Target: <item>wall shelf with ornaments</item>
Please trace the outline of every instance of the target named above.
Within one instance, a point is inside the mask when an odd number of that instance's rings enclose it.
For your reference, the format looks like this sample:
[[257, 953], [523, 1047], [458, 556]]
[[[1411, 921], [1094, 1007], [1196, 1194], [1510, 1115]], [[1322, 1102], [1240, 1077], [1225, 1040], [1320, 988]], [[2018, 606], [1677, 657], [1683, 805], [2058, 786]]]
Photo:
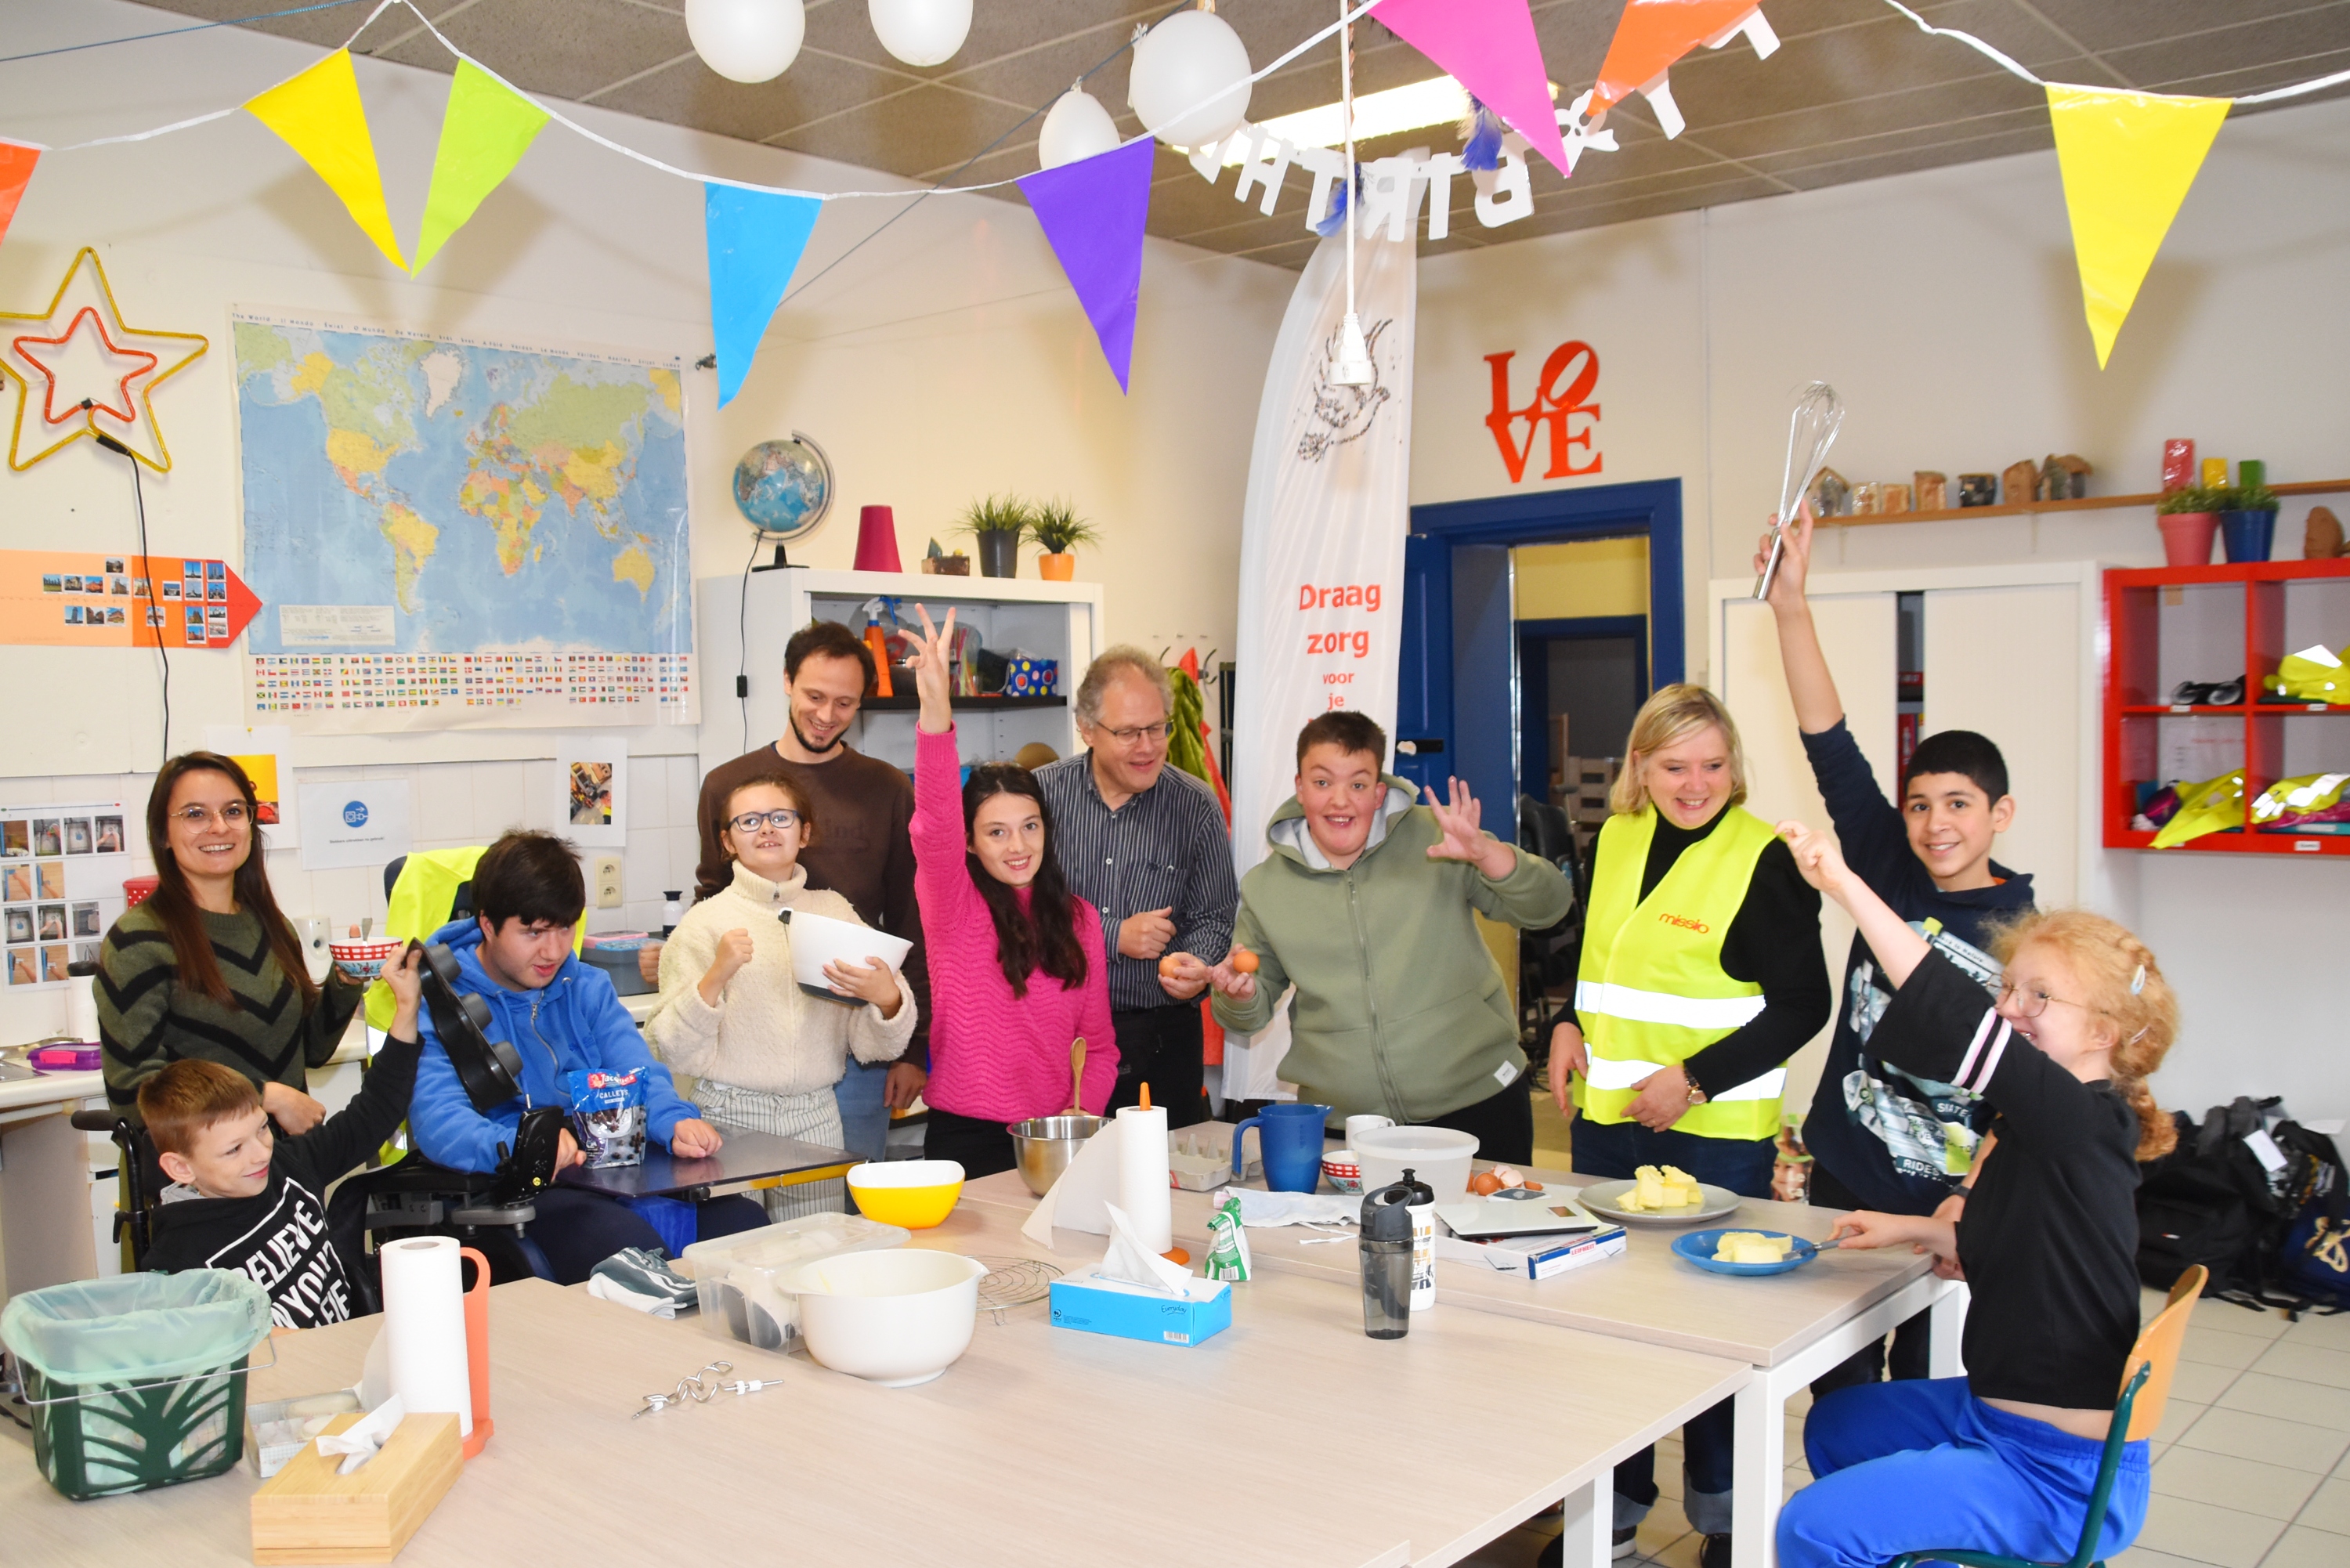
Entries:
[[[1817, 520], [1819, 527], [1849, 526], [1980, 519], [2031, 514], [2059, 514], [2132, 507], [2153, 507], [2161, 498], [2157, 493], [2055, 501], [1859, 515], [1839, 515]], [[2271, 487], [2281, 497], [2311, 496], [2350, 493], [2350, 479], [2274, 484]]]
[[[2103, 762], [2099, 811], [2103, 844], [2109, 848], [2151, 849], [2155, 834], [2130, 826], [2140, 809], [2141, 786], [2210, 779], [2243, 767], [2246, 806], [2279, 778], [2350, 770], [2350, 705], [2262, 701], [2262, 681], [2287, 653], [2319, 644], [2336, 650], [2350, 641], [2350, 559], [2110, 570], [2103, 573]], [[2205, 835], [2162, 854], [2266, 854], [2350, 858], [2350, 835], [2254, 829]], [[2172, 703], [2166, 700], [2183, 681], [2222, 682], [2244, 679], [2244, 701], [2232, 704]]]

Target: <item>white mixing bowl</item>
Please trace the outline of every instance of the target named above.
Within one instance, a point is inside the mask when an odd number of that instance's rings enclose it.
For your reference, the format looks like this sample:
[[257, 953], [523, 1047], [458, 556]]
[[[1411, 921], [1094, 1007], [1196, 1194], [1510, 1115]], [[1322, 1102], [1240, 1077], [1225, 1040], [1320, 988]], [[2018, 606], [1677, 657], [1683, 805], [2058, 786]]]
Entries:
[[1456, 1204], [1464, 1200], [1471, 1160], [1479, 1146], [1475, 1136], [1436, 1127], [1402, 1126], [1365, 1129], [1352, 1140], [1364, 1193], [1375, 1192], [1398, 1181], [1407, 1168], [1432, 1189], [1437, 1204]]
[[806, 1265], [789, 1276], [782, 1287], [797, 1297], [800, 1331], [814, 1359], [828, 1368], [896, 1388], [933, 1380], [963, 1354], [972, 1340], [976, 1318], [978, 1281], [989, 1272], [987, 1265], [969, 1257], [931, 1250], [906, 1249], [833, 1256]]

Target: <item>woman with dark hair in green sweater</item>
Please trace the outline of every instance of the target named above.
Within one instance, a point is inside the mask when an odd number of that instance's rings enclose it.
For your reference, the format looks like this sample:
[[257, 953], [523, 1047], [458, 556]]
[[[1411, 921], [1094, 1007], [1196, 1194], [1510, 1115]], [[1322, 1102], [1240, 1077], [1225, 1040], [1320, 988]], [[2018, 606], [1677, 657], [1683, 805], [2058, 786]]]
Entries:
[[192, 751], [164, 763], [148, 801], [145, 826], [160, 886], [154, 895], [120, 918], [104, 940], [96, 990], [106, 1087], [115, 1112], [135, 1121], [140, 1085], [176, 1059], [204, 1059], [225, 1065], [255, 1081], [269, 1116], [286, 1133], [301, 1135], [324, 1117], [324, 1107], [307, 1093], [307, 1071], [328, 1062], [363, 997], [363, 988], [334, 974], [323, 989], [309, 977], [300, 943], [270, 891], [257, 826], [259, 814], [254, 785], [235, 760], [213, 753]]

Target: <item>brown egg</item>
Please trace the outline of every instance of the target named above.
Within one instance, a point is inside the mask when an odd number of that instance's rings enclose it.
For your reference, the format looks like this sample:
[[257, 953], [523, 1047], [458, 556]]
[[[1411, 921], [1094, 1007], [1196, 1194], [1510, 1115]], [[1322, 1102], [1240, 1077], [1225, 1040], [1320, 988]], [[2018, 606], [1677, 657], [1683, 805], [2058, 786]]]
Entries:
[[1174, 978], [1178, 974], [1180, 966], [1175, 955], [1170, 954], [1164, 957], [1159, 961], [1158, 971], [1162, 978]]
[[1499, 1191], [1503, 1185], [1501, 1179], [1491, 1171], [1476, 1173], [1470, 1180], [1470, 1189], [1478, 1196], [1489, 1196]]
[[1229, 961], [1233, 971], [1239, 973], [1251, 974], [1258, 972], [1261, 961], [1256, 954], [1247, 950], [1236, 947], [1230, 951]]

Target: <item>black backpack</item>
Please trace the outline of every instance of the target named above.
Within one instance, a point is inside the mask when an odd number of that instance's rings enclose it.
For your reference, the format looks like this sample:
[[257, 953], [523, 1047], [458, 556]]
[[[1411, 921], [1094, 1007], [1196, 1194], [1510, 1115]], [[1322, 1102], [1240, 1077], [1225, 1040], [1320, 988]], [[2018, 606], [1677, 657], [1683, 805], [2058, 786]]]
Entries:
[[2265, 1113], [2280, 1102], [2240, 1096], [2229, 1106], [2210, 1107], [2199, 1127], [2183, 1113], [2173, 1113], [2178, 1141], [2172, 1152], [2143, 1166], [2137, 1201], [2140, 1232], [2137, 1259], [2140, 1277], [2149, 1285], [2166, 1290], [2189, 1267], [2199, 1262], [2212, 1273], [2205, 1293], [2256, 1311], [2281, 1308], [2293, 1314], [2326, 1303], [2290, 1270], [2285, 1253], [2306, 1205], [2341, 1189], [2341, 1171], [2330, 1140], [2285, 1119], [2268, 1133], [2286, 1163], [2272, 1171], [2244, 1140], [2265, 1126]]

